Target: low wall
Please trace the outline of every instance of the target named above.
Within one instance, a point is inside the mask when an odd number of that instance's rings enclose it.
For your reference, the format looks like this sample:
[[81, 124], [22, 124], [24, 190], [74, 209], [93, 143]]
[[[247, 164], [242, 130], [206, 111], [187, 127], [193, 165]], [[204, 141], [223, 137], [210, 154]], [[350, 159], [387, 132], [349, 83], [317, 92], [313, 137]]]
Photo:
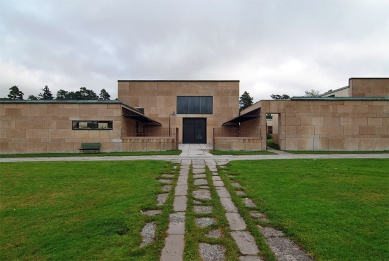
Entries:
[[215, 137], [214, 140], [213, 149], [215, 150], [230, 151], [257, 151], [261, 150], [261, 146], [262, 140], [261, 138], [245, 137]]
[[146, 151], [159, 151], [174, 150], [178, 149], [177, 146], [177, 139], [172, 137], [125, 137], [127, 138], [122, 138], [121, 149], [123, 151], [133, 152]]

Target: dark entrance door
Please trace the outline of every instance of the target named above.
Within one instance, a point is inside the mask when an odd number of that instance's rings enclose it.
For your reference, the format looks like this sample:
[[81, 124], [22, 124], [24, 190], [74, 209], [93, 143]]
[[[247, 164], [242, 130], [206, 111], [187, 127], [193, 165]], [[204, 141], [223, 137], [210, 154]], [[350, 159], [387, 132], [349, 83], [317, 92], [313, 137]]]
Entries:
[[202, 144], [206, 143], [206, 118], [183, 118], [183, 143], [186, 144]]

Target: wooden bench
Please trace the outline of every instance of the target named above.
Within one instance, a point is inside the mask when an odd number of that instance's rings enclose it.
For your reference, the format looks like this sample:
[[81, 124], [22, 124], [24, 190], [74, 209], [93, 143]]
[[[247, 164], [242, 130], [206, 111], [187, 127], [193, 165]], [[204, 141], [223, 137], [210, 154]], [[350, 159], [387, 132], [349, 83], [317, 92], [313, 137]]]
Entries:
[[92, 150], [97, 151], [99, 152], [101, 145], [101, 143], [82, 143], [81, 146], [82, 147], [78, 150], [82, 150], [84, 152], [86, 150]]

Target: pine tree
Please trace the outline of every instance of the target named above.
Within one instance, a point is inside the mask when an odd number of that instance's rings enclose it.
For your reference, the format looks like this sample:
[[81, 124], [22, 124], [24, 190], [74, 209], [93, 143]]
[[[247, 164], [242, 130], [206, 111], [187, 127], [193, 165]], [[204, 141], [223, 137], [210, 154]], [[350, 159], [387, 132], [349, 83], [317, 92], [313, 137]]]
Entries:
[[102, 89], [99, 95], [99, 100], [110, 100], [110, 96], [106, 90], [104, 89]]
[[38, 99], [43, 100], [53, 100], [54, 98], [52, 94], [47, 85], [42, 89], [43, 93], [38, 94]]
[[10, 92], [8, 95], [8, 99], [15, 100], [23, 100], [23, 96], [24, 94], [23, 92], [19, 90], [18, 86], [11, 86], [13, 87], [9, 88]]
[[242, 110], [253, 105], [253, 97], [251, 97], [247, 91], [245, 91], [240, 98], [239, 103], [240, 110]]

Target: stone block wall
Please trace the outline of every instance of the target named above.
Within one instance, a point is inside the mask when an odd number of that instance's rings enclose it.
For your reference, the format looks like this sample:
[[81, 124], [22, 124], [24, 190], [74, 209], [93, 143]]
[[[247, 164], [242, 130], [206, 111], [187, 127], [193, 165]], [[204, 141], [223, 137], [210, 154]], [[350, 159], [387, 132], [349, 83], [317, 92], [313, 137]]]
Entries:
[[350, 85], [349, 91], [350, 97], [389, 97], [389, 78], [350, 78], [349, 81], [349, 87]]
[[[223, 123], [239, 115], [239, 81], [136, 81], [118, 80], [118, 99], [134, 107], [139, 107], [144, 108], [144, 115], [161, 123], [163, 127], [179, 128], [179, 142], [182, 143], [182, 130], [183, 118], [206, 118], [207, 126], [207, 143], [211, 145], [213, 138], [213, 128], [220, 128]], [[177, 114], [177, 96], [213, 96], [213, 114]], [[172, 115], [174, 111], [175, 115]]]
[[260, 138], [244, 137], [215, 137], [214, 140], [213, 148], [214, 150], [235, 151], [258, 151], [262, 150], [262, 139]]
[[[110, 104], [46, 103], [0, 103], [0, 154], [39, 153], [71, 153], [78, 152], [82, 142], [102, 142], [101, 151], [120, 151], [120, 142], [122, 127], [121, 104]], [[113, 130], [72, 130], [72, 120], [113, 121]]]

